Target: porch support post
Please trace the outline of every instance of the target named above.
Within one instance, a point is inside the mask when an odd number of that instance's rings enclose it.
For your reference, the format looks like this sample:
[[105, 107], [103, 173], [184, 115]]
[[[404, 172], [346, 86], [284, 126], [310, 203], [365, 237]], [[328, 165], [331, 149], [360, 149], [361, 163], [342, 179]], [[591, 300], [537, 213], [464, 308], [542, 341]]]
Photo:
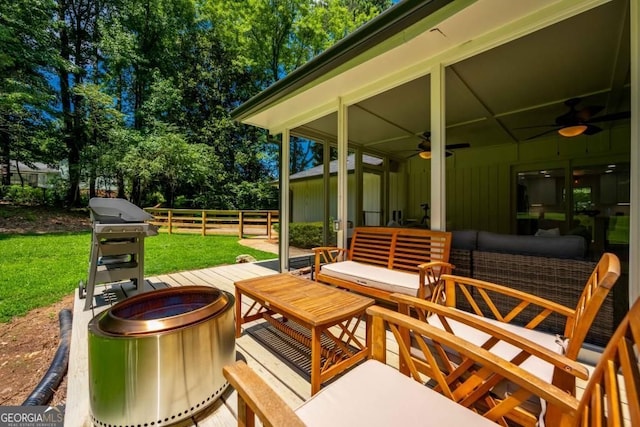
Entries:
[[348, 145], [348, 108], [344, 103], [342, 98], [338, 98], [337, 125], [338, 170], [337, 177], [337, 220], [337, 243], [338, 247], [347, 248], [347, 238], [346, 227], [348, 215], [348, 174], [347, 167]]
[[631, 101], [630, 170], [631, 168], [630, 192], [629, 269], [629, 301], [630, 307], [640, 296], [640, 238], [640, 182], [640, 0], [630, 0], [630, 37]]
[[380, 225], [384, 226], [388, 224], [390, 220], [390, 199], [389, 195], [390, 191], [390, 159], [386, 157], [383, 164], [384, 169], [383, 178], [383, 189], [381, 197], [383, 211], [380, 217], [381, 222]]
[[330, 221], [331, 212], [330, 205], [330, 193], [331, 195], [330, 176], [331, 147], [325, 139], [323, 142], [323, 219], [324, 217], [323, 226], [324, 233], [323, 242], [325, 246], [329, 246], [331, 241], [331, 237], [333, 233], [333, 225]]
[[279, 236], [278, 237], [279, 243], [279, 250], [280, 272], [287, 272], [289, 269], [289, 234], [290, 212], [290, 187], [289, 183], [290, 169], [290, 129], [284, 129], [281, 135], [282, 140], [280, 145], [281, 149], [280, 154], [280, 176], [279, 180], [280, 190]]
[[355, 150], [354, 175], [355, 181], [355, 213], [353, 214], [354, 226], [360, 226], [365, 225], [364, 218], [364, 205], [363, 201], [364, 195], [364, 170], [362, 158], [363, 153], [361, 148], [357, 147]]
[[431, 130], [431, 188], [430, 221], [431, 229], [444, 231], [446, 226], [446, 181], [445, 158], [445, 143], [446, 139], [445, 128], [445, 69], [443, 64], [439, 64], [432, 69], [430, 77], [431, 89]]

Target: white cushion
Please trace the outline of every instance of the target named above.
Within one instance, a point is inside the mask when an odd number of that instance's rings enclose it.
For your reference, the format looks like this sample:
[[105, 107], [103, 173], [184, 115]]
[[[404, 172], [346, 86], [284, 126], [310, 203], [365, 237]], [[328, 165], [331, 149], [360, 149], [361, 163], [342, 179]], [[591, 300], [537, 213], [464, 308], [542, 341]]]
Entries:
[[[493, 319], [477, 316], [474, 314], [466, 313], [479, 319], [532, 341], [559, 354], [563, 354], [563, 349], [561, 345], [556, 342], [556, 336], [535, 330], [529, 329], [519, 326], [501, 322]], [[491, 336], [467, 325], [448, 319], [447, 320], [452, 329], [454, 334], [476, 345], [480, 346], [486, 342]], [[520, 365], [523, 369], [545, 381], [550, 383], [553, 375], [553, 365], [536, 357], [530, 357]], [[510, 360], [520, 352], [519, 348], [501, 341], [488, 351], [504, 359]], [[433, 315], [428, 319], [428, 323], [443, 330], [445, 329], [437, 316]]]
[[392, 426], [496, 426], [492, 422], [408, 377], [391, 367], [375, 360], [369, 360], [350, 371], [323, 389], [309, 400], [303, 403], [295, 412], [307, 426], [349, 426], [385, 427]]
[[[563, 347], [558, 341], [557, 336], [546, 333], [475, 315], [471, 313], [466, 313], [517, 335], [523, 337], [559, 354], [564, 354]], [[447, 318], [447, 320], [454, 334], [476, 345], [481, 346], [489, 339], [489, 335], [462, 323]], [[520, 364], [521, 368], [548, 383], [552, 382], [554, 368], [552, 364], [532, 356]], [[504, 359], [510, 360], [520, 352], [519, 348], [501, 341], [488, 351]], [[536, 397], [533, 397], [523, 404], [526, 410], [544, 415], [545, 403]], [[492, 390], [498, 397], [513, 393], [517, 388], [511, 382], [504, 380]], [[429, 324], [445, 330], [437, 315], [431, 315], [428, 320]], [[455, 356], [451, 359], [456, 361]]]
[[[341, 262], [326, 264], [321, 267], [321, 273], [329, 276], [392, 293], [399, 293], [412, 296], [416, 296], [419, 288], [419, 275], [403, 271], [390, 269], [378, 266], [352, 261], [341, 261]], [[430, 294], [429, 288], [426, 297]]]

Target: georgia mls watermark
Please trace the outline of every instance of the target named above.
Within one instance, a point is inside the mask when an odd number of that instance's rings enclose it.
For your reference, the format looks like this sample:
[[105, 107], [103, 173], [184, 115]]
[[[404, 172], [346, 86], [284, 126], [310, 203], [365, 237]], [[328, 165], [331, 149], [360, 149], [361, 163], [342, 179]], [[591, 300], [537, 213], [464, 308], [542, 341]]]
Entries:
[[58, 406], [0, 406], [0, 427], [63, 427], [64, 421], [64, 416], [65, 408], [63, 404]]

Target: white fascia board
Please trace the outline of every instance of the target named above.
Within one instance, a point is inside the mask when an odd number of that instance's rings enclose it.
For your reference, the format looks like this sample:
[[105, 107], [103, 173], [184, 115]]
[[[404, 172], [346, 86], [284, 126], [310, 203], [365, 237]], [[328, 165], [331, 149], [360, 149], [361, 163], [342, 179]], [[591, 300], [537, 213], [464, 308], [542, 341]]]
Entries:
[[[548, 0], [480, 0], [469, 5], [463, 10], [429, 28], [421, 28], [419, 23], [395, 37], [404, 40], [401, 44], [389, 50], [375, 54], [367, 52], [352, 61], [353, 66], [324, 81], [317, 81], [299, 90], [276, 104], [242, 121], [268, 130], [275, 134], [286, 128], [292, 129], [326, 114], [335, 112], [336, 98], [341, 97], [344, 104], [349, 105], [370, 97], [429, 73], [433, 66], [439, 64], [448, 65], [462, 60], [608, 2], [611, 0], [564, 0], [560, 1]], [[362, 60], [366, 56], [370, 56], [369, 60]]]
[[299, 126], [313, 121], [314, 120], [328, 115], [337, 112], [336, 101], [333, 99], [311, 110], [299, 110], [292, 113], [289, 119], [284, 122], [280, 123], [276, 126], [270, 126], [268, 129], [271, 134], [276, 134], [280, 133], [285, 129], [294, 129]]

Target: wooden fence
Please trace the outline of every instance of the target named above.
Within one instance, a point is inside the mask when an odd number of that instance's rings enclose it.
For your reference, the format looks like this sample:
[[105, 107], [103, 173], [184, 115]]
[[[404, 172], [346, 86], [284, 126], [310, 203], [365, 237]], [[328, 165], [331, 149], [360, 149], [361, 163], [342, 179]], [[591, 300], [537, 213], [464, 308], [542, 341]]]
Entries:
[[198, 233], [204, 236], [208, 234], [237, 234], [241, 239], [245, 234], [257, 235], [266, 234], [268, 238], [272, 238], [272, 225], [278, 222], [278, 211], [272, 210], [201, 210], [157, 208], [145, 208], [144, 210], [153, 215], [154, 219], [151, 223], [160, 227], [160, 231], [165, 231], [169, 233]]

